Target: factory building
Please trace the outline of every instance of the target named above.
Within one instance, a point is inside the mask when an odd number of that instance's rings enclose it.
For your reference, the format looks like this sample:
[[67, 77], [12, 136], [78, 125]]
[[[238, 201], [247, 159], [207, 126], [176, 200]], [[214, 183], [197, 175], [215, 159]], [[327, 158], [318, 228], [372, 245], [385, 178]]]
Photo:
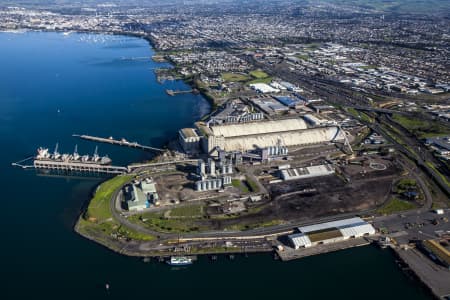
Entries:
[[250, 84], [250, 87], [256, 91], [260, 93], [276, 93], [280, 92], [280, 90], [272, 87], [272, 86], [269, 85], [264, 83], [256, 83], [254, 84]]
[[200, 144], [201, 138], [198, 134], [196, 130], [193, 128], [184, 128], [179, 131], [179, 142], [184, 151], [189, 154], [196, 154], [200, 152]]
[[352, 238], [359, 238], [367, 235], [371, 235], [375, 234], [375, 230], [372, 225], [357, 217], [353, 218], [329, 222], [307, 226], [301, 227], [298, 228], [299, 233], [293, 234], [288, 236], [289, 241], [294, 249], [305, 248], [322, 244], [333, 243], [343, 241]]
[[320, 126], [331, 126], [336, 124], [336, 122], [334, 121], [319, 117], [318, 115], [307, 114], [303, 116], [303, 119], [308, 123], [315, 127]]
[[345, 133], [336, 126], [317, 128], [309, 128], [304, 120], [299, 118], [293, 118], [274, 121], [262, 121], [253, 123], [237, 124], [231, 124], [209, 127], [200, 123], [196, 123], [200, 130], [205, 133], [205, 138], [202, 144], [204, 152], [210, 153], [217, 147], [227, 152], [234, 151], [245, 151], [260, 148], [260, 149], [278, 145], [280, 140], [285, 147], [300, 145], [307, 145], [325, 143], [345, 140]]
[[320, 165], [307, 167], [303, 168], [299, 168], [285, 169], [280, 171], [281, 178], [284, 180], [294, 180], [310, 178], [314, 177], [325, 176], [330, 175], [335, 173], [334, 169], [331, 165], [327, 164], [328, 165]]
[[130, 211], [140, 211], [153, 205], [159, 205], [159, 198], [158, 194], [156, 190], [156, 185], [152, 179], [148, 178], [144, 180], [126, 187], [124, 191], [124, 197], [125, 195], [127, 209]]

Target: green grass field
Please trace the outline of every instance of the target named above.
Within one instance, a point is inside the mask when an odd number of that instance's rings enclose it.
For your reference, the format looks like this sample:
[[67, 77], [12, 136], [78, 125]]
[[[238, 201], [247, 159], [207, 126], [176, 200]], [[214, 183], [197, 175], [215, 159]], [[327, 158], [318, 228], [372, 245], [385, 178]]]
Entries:
[[450, 134], [450, 128], [443, 126], [437, 122], [429, 121], [422, 120], [418, 118], [413, 118], [404, 116], [397, 114], [393, 114], [393, 120], [415, 135], [420, 138], [424, 138], [440, 136], [446, 135]]
[[195, 224], [195, 218], [179, 219], [175, 219], [165, 218], [163, 213], [142, 213], [144, 214], [130, 216], [128, 219], [131, 222], [142, 226], [149, 229], [157, 232], [168, 233], [183, 233], [196, 232], [206, 229]]
[[221, 77], [226, 82], [244, 82], [250, 80], [250, 77], [244, 74], [234, 73], [223, 73]]
[[175, 208], [171, 209], [170, 212], [169, 216], [172, 217], [192, 218], [199, 217], [203, 216], [203, 206], [201, 205], [190, 205], [186, 206], [182, 206]]
[[255, 182], [251, 180], [247, 177], [246, 180], [246, 182], [248, 186], [252, 192], [257, 192], [259, 191], [259, 187], [258, 186]]
[[97, 189], [94, 196], [91, 200], [88, 207], [86, 214], [86, 219], [91, 219], [97, 222], [101, 222], [107, 219], [111, 218], [110, 205], [111, 196], [112, 196], [114, 192], [121, 188], [122, 186], [133, 178], [133, 176], [125, 176], [119, 175], [101, 184]]
[[446, 177], [430, 162], [426, 162], [426, 165], [430, 167], [432, 169], [439, 175], [446, 185], [450, 187], [450, 183]]
[[399, 193], [403, 193], [409, 190], [409, 189], [413, 189], [417, 188], [417, 184], [416, 180], [412, 179], [408, 179], [404, 178], [404, 179], [399, 180], [396, 185], [396, 192]]
[[398, 199], [399, 198], [392, 197], [384, 206], [376, 211], [380, 214], [386, 215], [391, 214], [398, 212], [409, 210], [416, 208], [416, 205], [410, 202]]
[[236, 188], [240, 189], [240, 191], [244, 193], [248, 193], [250, 191], [246, 184], [244, 184], [241, 180], [235, 179], [233, 179], [232, 182], [232, 186]]
[[272, 79], [272, 77], [269, 77], [265, 78], [255, 79], [247, 82], [247, 84], [251, 84], [262, 83], [268, 84], [271, 83]]
[[242, 223], [231, 225], [225, 228], [228, 230], [239, 231], [244, 231], [253, 229], [258, 228], [262, 228], [274, 226], [279, 225], [283, 223], [283, 222], [284, 221], [275, 219], [276, 220], [271, 220], [254, 223], [247, 223], [249, 224]]
[[269, 75], [263, 71], [261, 70], [254, 70], [249, 73], [252, 77], [257, 79], [261, 79], [269, 77]]
[[113, 235], [132, 239], [145, 241], [154, 240], [156, 237], [149, 235], [140, 233], [128, 228], [121, 226], [117, 221], [113, 219], [110, 208], [110, 202], [112, 195], [126, 183], [132, 180], [133, 176], [129, 175], [119, 175], [101, 184], [97, 189], [94, 196], [91, 200], [85, 213], [78, 221], [77, 228], [80, 232], [93, 237], [97, 240], [103, 240], [105, 243], [109, 237]]

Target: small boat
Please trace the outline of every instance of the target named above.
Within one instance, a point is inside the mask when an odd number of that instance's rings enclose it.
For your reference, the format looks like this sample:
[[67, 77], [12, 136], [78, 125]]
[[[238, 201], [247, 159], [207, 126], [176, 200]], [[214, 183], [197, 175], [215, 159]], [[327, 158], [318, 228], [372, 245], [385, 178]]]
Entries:
[[167, 264], [174, 266], [178, 266], [191, 265], [193, 262], [191, 258], [183, 256], [173, 256], [169, 258], [171, 259], [167, 261]]

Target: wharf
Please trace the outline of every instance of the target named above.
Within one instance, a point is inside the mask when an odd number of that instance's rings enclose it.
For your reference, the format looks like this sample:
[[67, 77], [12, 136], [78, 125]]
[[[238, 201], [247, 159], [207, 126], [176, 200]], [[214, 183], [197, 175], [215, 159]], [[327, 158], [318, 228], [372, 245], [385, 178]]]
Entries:
[[166, 93], [170, 96], [174, 96], [180, 94], [186, 94], [190, 93], [197, 94], [200, 92], [196, 89], [186, 90], [176, 90], [166, 89]]
[[436, 264], [432, 260], [421, 253], [416, 249], [403, 250], [398, 248], [393, 248], [398, 257], [406, 264], [422, 283], [426, 285], [437, 299], [443, 299], [446, 297], [450, 297], [450, 270]]
[[74, 162], [46, 161], [48, 160], [39, 161], [41, 160], [34, 160], [34, 168], [38, 169], [59, 170], [82, 172], [104, 173], [109, 174], [122, 174], [127, 172], [129, 170], [125, 167], [108, 165], [104, 165], [92, 163]]
[[355, 238], [339, 242], [319, 245], [306, 248], [297, 249], [297, 250], [285, 246], [283, 251], [275, 250], [282, 261], [287, 261], [306, 257], [321, 254], [342, 250], [355, 247], [369, 245], [370, 241], [364, 238]]
[[140, 143], [134, 142], [130, 142], [124, 139], [118, 140], [115, 139], [111, 137], [109, 138], [105, 138], [87, 135], [72, 134], [73, 137], [77, 137], [82, 139], [96, 142], [105, 143], [122, 146], [140, 149], [149, 151], [158, 152], [163, 152], [166, 150], [158, 148], [139, 144]]

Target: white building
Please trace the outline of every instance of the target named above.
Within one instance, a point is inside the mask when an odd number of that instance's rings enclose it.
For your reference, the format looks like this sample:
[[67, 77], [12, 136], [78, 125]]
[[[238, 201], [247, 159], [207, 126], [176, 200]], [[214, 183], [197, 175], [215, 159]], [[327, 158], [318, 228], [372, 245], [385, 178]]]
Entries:
[[193, 128], [184, 128], [179, 131], [179, 142], [185, 152], [189, 154], [195, 154], [199, 152], [200, 150], [200, 142], [201, 138], [197, 133], [197, 131]]
[[280, 92], [280, 90], [271, 86], [267, 84], [261, 83], [256, 83], [254, 84], [250, 84], [250, 87], [258, 92], [263, 93], [276, 93]]
[[205, 133], [205, 139], [203, 145], [204, 152], [210, 153], [214, 148], [218, 147], [225, 151], [245, 151], [257, 148], [265, 148], [278, 145], [280, 140], [285, 147], [300, 145], [318, 144], [338, 141], [342, 142], [345, 138], [345, 133], [336, 126], [316, 128], [309, 128], [304, 120], [299, 118], [293, 119], [285, 119], [273, 121], [263, 121], [252, 123], [219, 125], [210, 127], [197, 123], [197, 126], [201, 126], [201, 131]]
[[358, 217], [347, 219], [323, 223], [302, 227], [298, 227], [299, 233], [287, 236], [294, 249], [305, 248], [321, 244], [333, 243], [343, 241], [352, 238], [359, 238], [367, 235], [371, 235], [375, 234], [375, 230], [373, 226]]
[[328, 165], [320, 165], [307, 167], [303, 168], [299, 168], [287, 169], [281, 170], [281, 178], [284, 180], [293, 180], [310, 178], [314, 177], [325, 176], [330, 175], [335, 173], [335, 171], [332, 165], [326, 164]]

